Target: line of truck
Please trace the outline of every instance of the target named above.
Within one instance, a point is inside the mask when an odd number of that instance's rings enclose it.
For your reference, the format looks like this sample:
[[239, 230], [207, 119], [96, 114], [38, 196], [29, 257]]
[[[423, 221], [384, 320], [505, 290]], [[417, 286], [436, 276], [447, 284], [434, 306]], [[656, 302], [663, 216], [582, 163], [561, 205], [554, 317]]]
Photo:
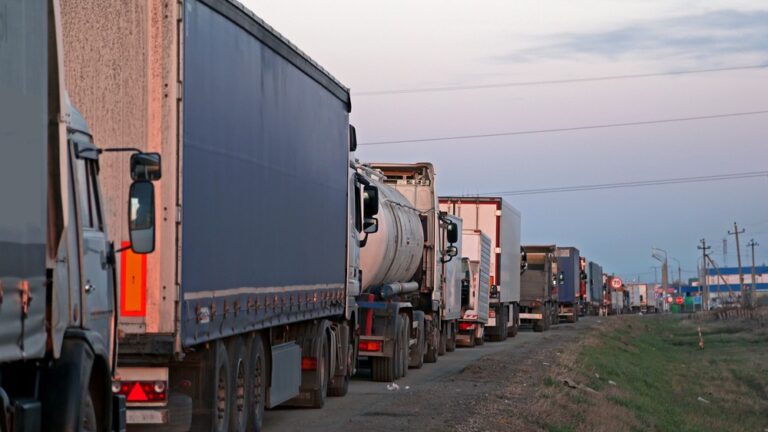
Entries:
[[349, 124], [350, 90], [254, 14], [234, 0], [194, 0], [151, 2], [103, 2], [91, 0], [27, 0], [1, 3], [0, 12], [0, 138], [8, 157], [0, 158], [0, 198], [4, 204], [0, 236], [0, 431], [261, 431], [264, 409], [284, 405], [321, 408], [329, 396], [345, 396], [353, 375], [366, 366], [373, 380], [391, 382], [457, 348], [513, 338], [524, 324], [539, 332], [605, 306], [606, 280], [599, 265], [581, 260], [578, 248], [521, 244], [521, 213], [500, 197], [438, 196], [437, 171], [432, 163], [365, 163], [356, 159], [356, 130]]

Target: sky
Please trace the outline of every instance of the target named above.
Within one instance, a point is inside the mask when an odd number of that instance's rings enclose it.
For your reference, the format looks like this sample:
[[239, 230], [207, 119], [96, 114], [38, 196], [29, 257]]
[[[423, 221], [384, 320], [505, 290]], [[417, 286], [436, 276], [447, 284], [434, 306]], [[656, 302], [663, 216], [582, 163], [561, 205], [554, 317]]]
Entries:
[[[364, 145], [373, 142], [564, 128], [768, 110], [768, 1], [620, 0], [486, 0], [479, 2], [452, 0], [387, 1], [351, 0], [244, 0], [244, 4], [329, 71], [352, 91], [351, 122], [357, 127], [359, 160], [367, 162], [433, 162], [437, 170], [437, 188], [441, 195], [480, 194], [540, 188], [702, 176], [768, 170], [768, 115], [764, 114], [694, 121], [495, 137], [379, 145]], [[627, 280], [654, 281], [652, 246], [666, 250], [675, 275], [679, 260], [683, 278], [696, 277], [699, 239], [705, 238], [718, 265], [736, 265], [735, 238], [726, 234], [735, 221], [747, 231], [741, 237], [742, 258], [748, 265], [751, 257], [745, 245], [752, 237], [760, 244], [755, 253], [757, 264], [768, 262], [768, 176], [747, 179], [507, 197], [523, 214], [522, 238], [525, 244], [553, 243], [578, 247], [584, 256]], [[475, 86], [742, 67], [763, 66], [750, 69], [639, 78], [442, 91], [372, 95], [367, 92], [459, 86]], [[729, 240], [723, 257], [723, 238]]]

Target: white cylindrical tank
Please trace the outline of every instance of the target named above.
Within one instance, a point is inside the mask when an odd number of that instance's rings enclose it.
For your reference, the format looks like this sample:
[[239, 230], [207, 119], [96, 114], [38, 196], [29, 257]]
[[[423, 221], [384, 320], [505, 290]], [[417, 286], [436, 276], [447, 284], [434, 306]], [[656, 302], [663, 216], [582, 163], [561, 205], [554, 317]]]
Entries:
[[379, 195], [378, 232], [369, 235], [366, 245], [361, 249], [360, 256], [362, 275], [362, 286], [364, 290], [386, 284], [398, 282], [411, 282], [421, 262], [424, 245], [424, 235], [419, 213], [402, 194], [385, 183], [383, 174], [365, 167], [359, 167], [358, 171], [374, 185], [378, 187]]

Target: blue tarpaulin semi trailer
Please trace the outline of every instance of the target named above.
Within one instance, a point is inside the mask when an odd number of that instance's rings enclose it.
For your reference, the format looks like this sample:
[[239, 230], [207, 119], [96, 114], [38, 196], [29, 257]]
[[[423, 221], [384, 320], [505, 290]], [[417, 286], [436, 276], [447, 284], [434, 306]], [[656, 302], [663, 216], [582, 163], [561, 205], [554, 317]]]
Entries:
[[[264, 408], [286, 403], [321, 407], [327, 395], [344, 395], [353, 369], [356, 313], [354, 298], [360, 290], [356, 230], [358, 184], [350, 169], [352, 143], [348, 118], [351, 108], [349, 90], [295, 46], [237, 2], [226, 0], [189, 0], [169, 6], [159, 2], [104, 2], [93, 0], [63, 0], [65, 50], [72, 55], [66, 65], [71, 97], [91, 120], [95, 136], [107, 147], [135, 147], [162, 152], [163, 178], [157, 182], [157, 250], [150, 256], [140, 259], [128, 252], [118, 259], [121, 302], [118, 372], [114, 388], [128, 397], [128, 423], [163, 424], [177, 429], [240, 430], [260, 423]], [[126, 240], [125, 208], [118, 206], [108, 212], [113, 238]], [[126, 201], [114, 180], [105, 179], [104, 192], [120, 204]]]
[[578, 249], [574, 247], [558, 247], [556, 251], [558, 275], [558, 314], [560, 318], [570, 322], [577, 322], [579, 313], [578, 310], [579, 306], [578, 302], [579, 286], [581, 281], [580, 260], [580, 253]]

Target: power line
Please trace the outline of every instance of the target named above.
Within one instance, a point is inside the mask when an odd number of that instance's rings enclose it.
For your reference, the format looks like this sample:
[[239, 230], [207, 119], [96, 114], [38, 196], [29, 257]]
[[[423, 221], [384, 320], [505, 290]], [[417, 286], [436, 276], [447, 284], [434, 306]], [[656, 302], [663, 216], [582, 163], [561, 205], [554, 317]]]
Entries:
[[404, 89], [380, 90], [353, 92], [353, 96], [377, 96], [399, 94], [407, 94], [437, 92], [444, 92], [512, 87], [559, 84], [631, 79], [692, 74], [696, 74], [743, 70], [758, 69], [765, 69], [768, 65], [763, 64], [757, 65], [704, 69], [638, 74], [614, 75], [568, 79], [529, 81], [473, 85], [441, 86]]
[[563, 186], [555, 187], [494, 192], [481, 193], [480, 196], [512, 196], [583, 191], [626, 188], [688, 183], [696, 183], [750, 178], [763, 177], [768, 177], [768, 171], [756, 171], [752, 172], [746, 172], [704, 176], [671, 178], [625, 182], [570, 186]]
[[477, 134], [422, 138], [365, 142], [358, 144], [362, 146], [385, 145], [394, 144], [427, 142], [470, 139], [509, 136], [539, 134], [561, 132], [598, 129], [670, 123], [736, 117], [767, 114], [768, 110], [731, 113], [677, 118], [629, 122], [603, 124], [579, 126], [545, 129], [513, 131], [506, 132]]

